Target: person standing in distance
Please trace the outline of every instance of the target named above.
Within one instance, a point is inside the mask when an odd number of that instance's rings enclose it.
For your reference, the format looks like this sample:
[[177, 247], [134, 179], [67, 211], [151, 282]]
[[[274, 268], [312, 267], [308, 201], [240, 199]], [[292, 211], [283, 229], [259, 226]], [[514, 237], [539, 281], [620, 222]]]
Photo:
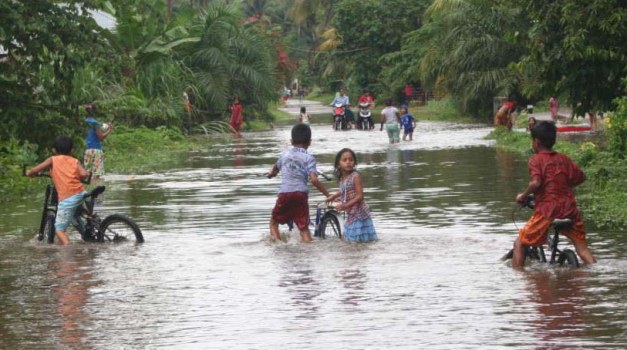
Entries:
[[102, 147], [102, 143], [111, 133], [113, 128], [111, 124], [101, 123], [95, 118], [96, 106], [92, 102], [86, 106], [87, 117], [84, 119], [89, 128], [85, 139], [86, 149], [84, 155], [83, 163], [86, 169], [92, 173], [95, 180], [97, 180], [105, 174], [104, 163], [104, 155]]
[[308, 124], [299, 123], [291, 129], [291, 141], [293, 148], [283, 152], [267, 175], [270, 178], [277, 176], [280, 171], [282, 174], [278, 197], [272, 212], [269, 225], [272, 239], [280, 240], [279, 225], [294, 221], [299, 230], [303, 242], [312, 242], [312, 237], [309, 229], [308, 180], [327, 198], [329, 193], [317, 177], [316, 159], [306, 151], [311, 143], [311, 130]]

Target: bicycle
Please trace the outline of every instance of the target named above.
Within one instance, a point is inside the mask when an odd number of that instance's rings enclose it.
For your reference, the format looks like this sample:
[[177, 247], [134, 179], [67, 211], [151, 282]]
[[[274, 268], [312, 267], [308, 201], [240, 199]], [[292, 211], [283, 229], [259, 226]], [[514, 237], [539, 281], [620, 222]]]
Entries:
[[[320, 202], [316, 204], [316, 216], [315, 221], [310, 221], [309, 226], [314, 228], [313, 232], [314, 232], [313, 236], [321, 239], [334, 238], [342, 239], [343, 237], [342, 233], [343, 219], [343, 215], [332, 206], [324, 202]], [[325, 174], [318, 172], [318, 175], [330, 182], [331, 178]], [[294, 227], [294, 222], [291, 221], [287, 223], [289, 231], [292, 231]], [[263, 175], [267, 177], [267, 174]]]
[[[560, 231], [568, 229], [572, 227], [573, 223], [571, 219], [554, 219], [548, 230], [554, 233], [548, 235], [547, 243], [547, 247], [551, 254], [548, 263], [552, 265], [556, 263], [561, 266], [565, 265], [573, 267], [580, 267], [579, 259], [573, 250], [567, 248], [562, 250], [558, 248]], [[543, 246], [533, 247], [525, 246], [525, 257], [530, 259], [539, 261], [543, 263], [547, 263], [545, 251]], [[523, 206], [533, 209], [535, 204], [533, 195], [530, 195]], [[513, 248], [509, 252], [502, 257], [503, 261], [513, 258]]]
[[[84, 242], [112, 242], [116, 243], [126, 241], [134, 237], [136, 243], [144, 243], [144, 238], [140, 228], [133, 220], [126, 216], [121, 214], [111, 214], [102, 219], [99, 216], [95, 211], [96, 198], [105, 191], [106, 187], [101, 185], [96, 187], [85, 195], [83, 201], [76, 211], [72, 221], [72, 225], [80, 234]], [[57, 213], [58, 199], [56, 190], [53, 184], [48, 184], [46, 188], [43, 204], [42, 216], [37, 237], [38, 241], [45, 241], [49, 244], [54, 244], [55, 230], [54, 226]], [[34, 175], [38, 177], [50, 177], [49, 173], [44, 172]], [[91, 181], [91, 172], [88, 179], [82, 182], [88, 185]], [[26, 166], [23, 166], [23, 173], [25, 177], [26, 172]]]
[[[310, 221], [310, 227], [314, 228], [313, 232], [314, 232], [313, 236], [321, 239], [334, 238], [341, 239], [343, 238], [342, 233], [343, 219], [341, 213], [335, 209], [332, 205], [330, 205], [325, 202], [319, 202], [316, 206], [316, 216], [315, 221]], [[294, 225], [293, 220], [287, 223], [289, 231], [292, 231]]]

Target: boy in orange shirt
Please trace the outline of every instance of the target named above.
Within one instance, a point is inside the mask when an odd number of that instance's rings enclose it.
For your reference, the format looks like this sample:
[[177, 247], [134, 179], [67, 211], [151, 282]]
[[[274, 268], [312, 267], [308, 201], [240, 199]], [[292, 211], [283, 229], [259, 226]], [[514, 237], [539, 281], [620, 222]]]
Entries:
[[519, 268], [524, 265], [525, 255], [524, 250], [526, 246], [538, 246], [543, 244], [547, 239], [549, 228], [555, 218], [563, 219], [568, 218], [572, 220], [573, 225], [570, 229], [560, 232], [572, 241], [578, 254], [585, 263], [595, 263], [596, 260], [590, 251], [587, 244], [582, 216], [578, 210], [573, 191], [574, 187], [584, 182], [586, 178], [584, 173], [566, 155], [555, 152], [552, 149], [556, 139], [556, 127], [553, 122], [543, 121], [531, 129], [532, 145], [535, 154], [529, 159], [528, 166], [531, 179], [525, 191], [517, 195], [516, 201], [522, 205], [530, 194], [534, 192], [534, 213], [524, 227], [520, 229], [518, 237], [514, 243], [512, 266]]
[[55, 223], [55, 233], [62, 245], [69, 245], [69, 239], [65, 231], [72, 221], [76, 208], [82, 203], [86, 194], [80, 180], [88, 176], [88, 173], [81, 164], [79, 160], [70, 155], [73, 148], [73, 143], [72, 139], [66, 136], [60, 136], [55, 139], [53, 146], [53, 156], [32, 168], [25, 174], [30, 177], [44, 170], [50, 169], [50, 173], [58, 198], [57, 213]]

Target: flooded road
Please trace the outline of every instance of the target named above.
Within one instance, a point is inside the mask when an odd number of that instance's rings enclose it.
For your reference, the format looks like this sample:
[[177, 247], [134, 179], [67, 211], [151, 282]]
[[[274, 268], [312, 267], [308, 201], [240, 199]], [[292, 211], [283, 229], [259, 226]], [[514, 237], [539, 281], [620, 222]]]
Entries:
[[[101, 213], [124, 213], [135, 219], [143, 229], [146, 244], [97, 245], [81, 243], [76, 235], [70, 237], [75, 244], [68, 248], [46, 246], [33, 240], [39, 219], [40, 196], [3, 206], [0, 212], [0, 348], [42, 348], [110, 349], [133, 348], [235, 349], [511, 349], [578, 348], [621, 349], [627, 348], [627, 239], [622, 232], [598, 231], [591, 222], [588, 226], [591, 248], [601, 263], [577, 270], [533, 265], [521, 273], [500, 262], [530, 211], [514, 210], [513, 198], [527, 183], [526, 159], [497, 150], [484, 137], [489, 128], [419, 122], [414, 141], [389, 146], [384, 132], [334, 131], [327, 125], [314, 125], [310, 152], [316, 156], [319, 170], [330, 175], [336, 151], [348, 146], [356, 151], [367, 197], [380, 240], [371, 244], [349, 244], [330, 240], [301, 244], [297, 233], [291, 233], [287, 243], [270, 243], [268, 222], [280, 180], [263, 177], [283, 150], [289, 147], [290, 127], [281, 127], [269, 132], [245, 134], [242, 139], [226, 139], [180, 158], [177, 166], [146, 175], [108, 175]], [[311, 187], [310, 203], [324, 199]], [[337, 190], [337, 183], [331, 180], [326, 187]]]

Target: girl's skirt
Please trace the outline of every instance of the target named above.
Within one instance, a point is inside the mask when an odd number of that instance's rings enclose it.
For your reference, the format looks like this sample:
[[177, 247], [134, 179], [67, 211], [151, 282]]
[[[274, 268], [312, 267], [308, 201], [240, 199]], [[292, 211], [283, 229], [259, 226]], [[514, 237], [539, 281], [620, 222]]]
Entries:
[[344, 240], [352, 242], [367, 242], [377, 240], [377, 236], [372, 219], [368, 217], [367, 219], [357, 220], [349, 224], [345, 224], [344, 229]]

